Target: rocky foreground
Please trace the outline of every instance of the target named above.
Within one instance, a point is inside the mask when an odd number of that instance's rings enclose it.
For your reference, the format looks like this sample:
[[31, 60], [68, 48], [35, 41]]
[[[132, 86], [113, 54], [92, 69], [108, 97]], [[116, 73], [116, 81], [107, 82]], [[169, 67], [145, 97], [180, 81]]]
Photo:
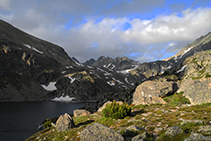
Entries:
[[163, 141], [180, 141], [207, 140], [211, 140], [211, 103], [196, 105], [182, 104], [181, 100], [184, 101], [184, 97], [180, 94], [175, 94], [164, 99], [167, 104], [156, 104], [132, 106], [132, 111], [130, 115], [122, 119], [104, 118], [102, 111], [106, 104], [102, 107], [96, 112], [90, 115], [90, 112], [81, 109], [74, 111], [74, 115], [72, 117], [67, 114], [60, 116], [56, 123], [51, 123], [52, 126], [45, 129], [41, 131], [27, 139], [27, 141], [37, 140], [55, 140], [53, 141], [67, 140], [100, 141], [112, 141], [116, 140], [123, 141], [123, 140], [128, 141], [142, 141], [147, 140], [154, 141], [152, 140]]

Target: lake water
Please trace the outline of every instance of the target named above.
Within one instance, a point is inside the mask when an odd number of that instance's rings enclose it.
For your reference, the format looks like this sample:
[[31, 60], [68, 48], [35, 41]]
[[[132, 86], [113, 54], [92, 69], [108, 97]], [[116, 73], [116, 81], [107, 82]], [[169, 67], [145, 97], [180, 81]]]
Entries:
[[57, 117], [65, 113], [72, 114], [74, 110], [79, 108], [86, 104], [84, 103], [71, 103], [49, 102], [0, 102], [0, 141], [22, 141], [39, 131], [37, 128], [39, 124], [43, 122], [44, 120], [48, 118]]

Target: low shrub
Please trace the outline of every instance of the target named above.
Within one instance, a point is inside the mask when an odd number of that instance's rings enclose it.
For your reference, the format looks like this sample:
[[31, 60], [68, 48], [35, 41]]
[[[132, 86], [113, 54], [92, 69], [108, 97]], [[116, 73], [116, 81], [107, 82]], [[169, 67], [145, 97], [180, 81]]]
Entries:
[[103, 112], [104, 117], [108, 117], [116, 119], [121, 119], [127, 116], [128, 115], [130, 115], [131, 111], [131, 106], [129, 106], [126, 102], [122, 104], [121, 105], [114, 100], [111, 104], [107, 104], [105, 108], [104, 108], [102, 112]]
[[46, 128], [51, 127], [51, 119], [47, 119], [44, 123], [43, 125], [45, 129]]

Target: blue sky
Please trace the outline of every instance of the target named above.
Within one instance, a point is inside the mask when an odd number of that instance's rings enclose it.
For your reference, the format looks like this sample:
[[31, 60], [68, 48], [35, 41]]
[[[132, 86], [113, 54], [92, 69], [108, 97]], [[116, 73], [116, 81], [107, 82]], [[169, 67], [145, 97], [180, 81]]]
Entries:
[[4, 20], [26, 32], [33, 35], [61, 46], [66, 50], [70, 57], [76, 57], [79, 61], [84, 62], [89, 59], [92, 58], [96, 59], [101, 56], [108, 56], [112, 58], [126, 56], [130, 58], [141, 62], [145, 62], [165, 59], [175, 54], [188, 44], [192, 42], [197, 38], [211, 31], [211, 0], [135, 0], [29, 0], [0, 0], [0, 19]]

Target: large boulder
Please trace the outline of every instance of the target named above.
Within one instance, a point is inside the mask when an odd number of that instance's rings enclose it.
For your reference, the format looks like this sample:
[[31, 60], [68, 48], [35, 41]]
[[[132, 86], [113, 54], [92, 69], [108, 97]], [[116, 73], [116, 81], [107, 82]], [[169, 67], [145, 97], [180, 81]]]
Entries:
[[148, 104], [159, 103], [163, 104], [167, 103], [160, 97], [163, 97], [167, 95], [170, 95], [177, 91], [178, 88], [177, 83], [171, 82], [152, 81], [151, 81], [145, 81], [137, 87], [133, 96], [133, 104], [137, 105], [144, 104]]
[[81, 141], [124, 141], [124, 139], [121, 134], [110, 128], [98, 123], [95, 123], [87, 127], [82, 131], [81, 130], [80, 137]]
[[90, 112], [86, 110], [82, 109], [77, 109], [73, 111], [73, 113], [74, 117], [85, 116], [90, 114]]
[[195, 105], [205, 103], [210, 103], [211, 101], [211, 92], [210, 94], [211, 88], [211, 78], [204, 78], [200, 79], [195, 79], [197, 80], [189, 79], [185, 80], [180, 86], [180, 90], [179, 88], [178, 92], [182, 92], [183, 90], [184, 94], [183, 95], [187, 98], [188, 98], [192, 105]]
[[60, 131], [64, 131], [68, 129], [73, 128], [75, 125], [73, 120], [71, 116], [66, 113], [65, 114], [60, 116], [56, 122], [56, 128], [58, 132]]

